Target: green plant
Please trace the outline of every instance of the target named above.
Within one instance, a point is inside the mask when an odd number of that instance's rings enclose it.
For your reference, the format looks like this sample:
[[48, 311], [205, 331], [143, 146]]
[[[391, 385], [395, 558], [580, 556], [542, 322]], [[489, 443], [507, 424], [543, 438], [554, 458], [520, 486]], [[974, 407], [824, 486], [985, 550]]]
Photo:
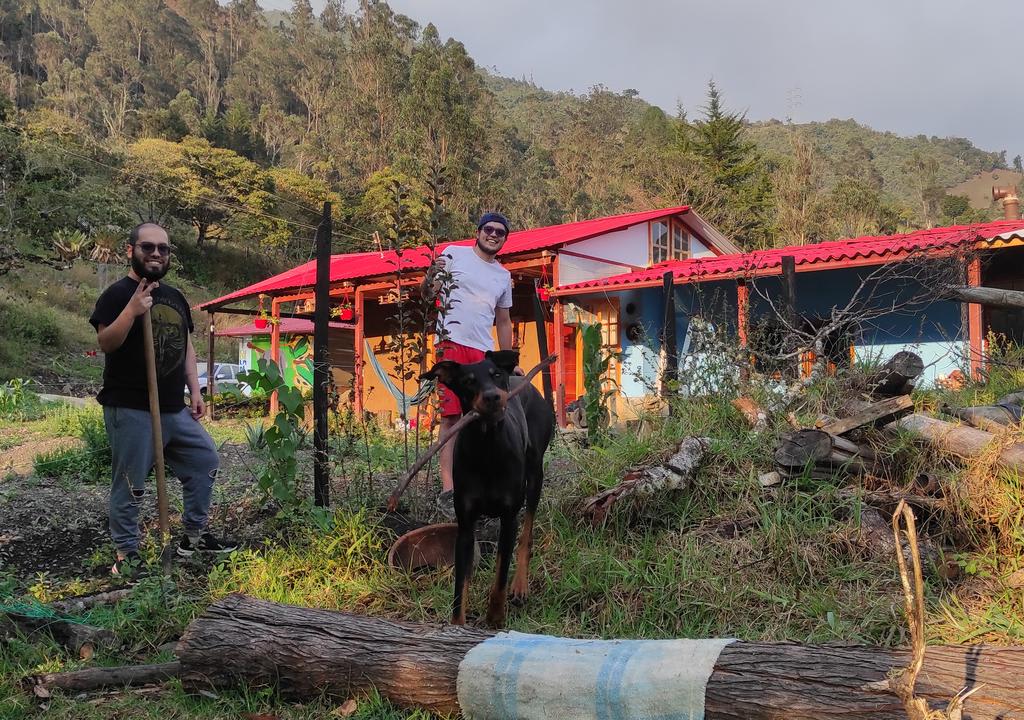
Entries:
[[255, 390], [268, 396], [277, 391], [279, 409], [272, 422], [262, 433], [268, 454], [268, 462], [258, 480], [258, 485], [267, 497], [272, 497], [288, 510], [296, 510], [305, 504], [299, 495], [297, 484], [297, 464], [296, 453], [305, 441], [306, 433], [302, 428], [304, 399], [298, 388], [287, 385], [276, 362], [260, 358], [257, 367], [239, 375], [239, 379], [248, 384]]
[[42, 413], [42, 404], [37, 396], [31, 389], [32, 381], [20, 378], [15, 378], [0, 386], [0, 418], [18, 421], [23, 421], [37, 418]]
[[603, 349], [602, 328], [600, 324], [586, 324], [581, 327], [582, 351], [582, 360], [585, 392], [584, 403], [584, 410], [587, 422], [588, 437], [592, 443], [598, 441], [607, 431], [609, 420], [607, 405], [608, 399], [615, 391], [609, 388], [608, 371], [614, 356]]
[[256, 451], [262, 450], [267, 447], [266, 428], [261, 421], [254, 423], [244, 423], [244, 430], [247, 444], [251, 450]]

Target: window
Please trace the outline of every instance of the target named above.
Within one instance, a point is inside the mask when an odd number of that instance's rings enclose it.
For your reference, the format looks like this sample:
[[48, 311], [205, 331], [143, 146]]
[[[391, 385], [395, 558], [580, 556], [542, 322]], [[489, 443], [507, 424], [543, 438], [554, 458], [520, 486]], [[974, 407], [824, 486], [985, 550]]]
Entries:
[[651, 222], [651, 264], [657, 264], [665, 261], [669, 259], [669, 226], [666, 222]]
[[655, 221], [650, 224], [650, 264], [652, 265], [672, 260], [681, 260], [689, 257], [689, 236], [688, 229], [680, 220], [672, 219], [667, 221]]

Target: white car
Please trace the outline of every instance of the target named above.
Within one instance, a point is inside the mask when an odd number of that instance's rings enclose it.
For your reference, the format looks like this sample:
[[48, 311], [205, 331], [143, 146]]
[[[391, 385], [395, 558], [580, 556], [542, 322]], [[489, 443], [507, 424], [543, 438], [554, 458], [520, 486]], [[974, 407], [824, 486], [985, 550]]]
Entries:
[[[237, 364], [218, 363], [214, 365], [216, 392], [220, 393], [231, 388], [237, 388], [243, 396], [247, 397], [251, 396], [252, 391], [251, 387], [237, 379], [238, 375], [243, 372], [241, 366]], [[203, 392], [207, 392], [208, 384], [208, 376], [204, 363], [199, 369], [199, 384]], [[187, 385], [185, 391], [186, 396], [190, 395]]]

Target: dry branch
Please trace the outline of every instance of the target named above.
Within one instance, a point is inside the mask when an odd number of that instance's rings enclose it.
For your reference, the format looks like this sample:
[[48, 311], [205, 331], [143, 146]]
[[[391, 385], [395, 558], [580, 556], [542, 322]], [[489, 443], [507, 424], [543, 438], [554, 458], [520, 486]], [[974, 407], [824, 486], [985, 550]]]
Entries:
[[583, 512], [590, 517], [594, 525], [602, 522], [615, 503], [633, 494], [650, 494], [656, 491], [682, 489], [686, 487], [699, 467], [710, 444], [710, 438], [687, 437], [681, 441], [672, 455], [662, 463], [627, 471], [624, 478], [616, 486], [587, 499], [584, 503]]
[[91, 657], [96, 650], [117, 648], [120, 644], [116, 635], [110, 630], [55, 617], [37, 617], [11, 612], [0, 614], [0, 634], [12, 635], [19, 631], [28, 634], [44, 632], [73, 653], [86, 658]]
[[178, 676], [181, 670], [181, 662], [175, 661], [161, 664], [114, 667], [97, 667], [74, 671], [42, 674], [26, 677], [22, 682], [26, 688], [42, 687], [48, 690], [59, 689], [72, 692], [83, 692], [108, 687], [126, 687], [160, 683]]
[[51, 603], [50, 607], [57, 612], [67, 614], [81, 613], [98, 605], [107, 604], [114, 604], [131, 595], [135, 588], [124, 588], [115, 590], [88, 595], [69, 598]]

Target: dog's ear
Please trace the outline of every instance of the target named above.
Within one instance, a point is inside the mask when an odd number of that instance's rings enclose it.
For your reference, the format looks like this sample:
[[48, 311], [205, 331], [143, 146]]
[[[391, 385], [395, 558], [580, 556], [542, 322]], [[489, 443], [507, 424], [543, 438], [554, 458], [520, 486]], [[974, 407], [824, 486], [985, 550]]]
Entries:
[[489, 358], [495, 365], [511, 374], [519, 364], [519, 350], [500, 350], [498, 351], [487, 351], [484, 356]]
[[435, 379], [450, 387], [454, 385], [460, 365], [459, 363], [452, 361], [440, 361], [433, 366], [430, 370], [420, 376], [419, 380], [430, 379]]

